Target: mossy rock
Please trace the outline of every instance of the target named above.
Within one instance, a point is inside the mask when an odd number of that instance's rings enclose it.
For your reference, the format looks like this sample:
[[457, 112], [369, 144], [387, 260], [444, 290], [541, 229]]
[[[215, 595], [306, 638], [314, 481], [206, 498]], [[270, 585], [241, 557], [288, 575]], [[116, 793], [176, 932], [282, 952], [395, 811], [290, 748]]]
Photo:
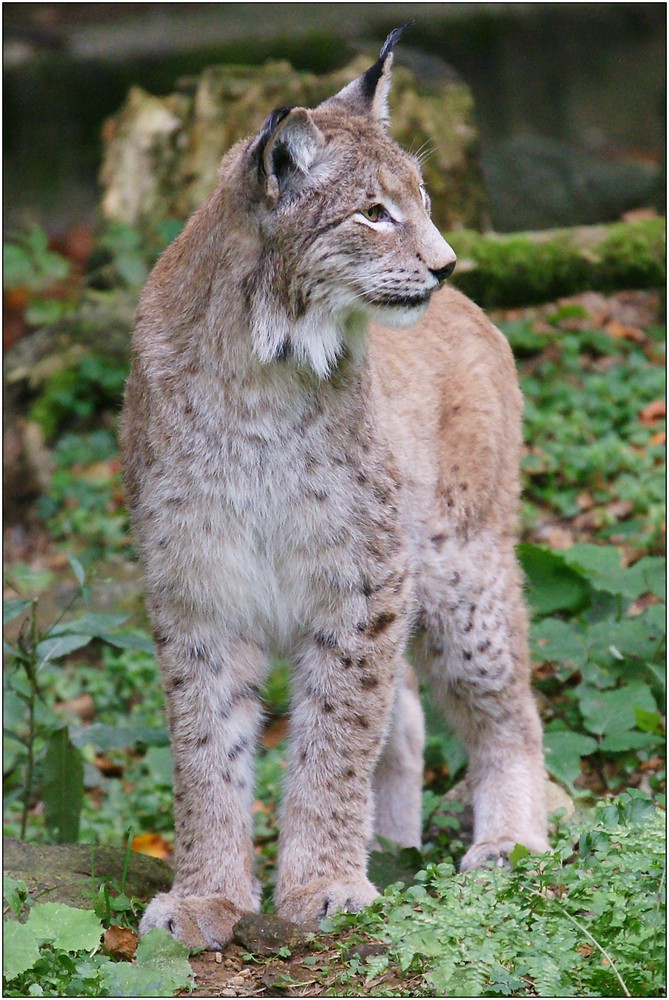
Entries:
[[[103, 186], [102, 211], [108, 219], [150, 228], [165, 218], [186, 219], [216, 186], [221, 158], [236, 141], [258, 131], [268, 114], [278, 106], [315, 106], [338, 91], [372, 64], [376, 56], [361, 56], [344, 69], [322, 76], [294, 70], [287, 61], [270, 62], [260, 67], [216, 66], [205, 69], [201, 76], [183, 81], [179, 91], [165, 97], [155, 97], [136, 87], [131, 89], [123, 109], [104, 126], [104, 157], [101, 176]], [[402, 65], [394, 67], [391, 100], [392, 134], [405, 149], [431, 149], [423, 169], [432, 200], [435, 223], [442, 228], [481, 228], [486, 217], [472, 95], [467, 85], [447, 72], [429, 74], [419, 82], [417, 75]]]
[[162, 860], [132, 852], [130, 856], [126, 876], [123, 882], [126, 849], [77, 844], [44, 845], [4, 839], [3, 870], [5, 875], [25, 883], [33, 900], [65, 903], [82, 908], [90, 908], [97, 889], [103, 882], [118, 886], [123, 883], [126, 895], [147, 901], [159, 892], [170, 891], [173, 875], [170, 866]]
[[666, 220], [661, 217], [597, 226], [502, 235], [491, 233], [483, 235], [474, 231], [445, 233], [458, 256], [458, 263], [452, 279], [460, 289], [485, 308], [516, 307], [550, 301], [589, 290], [608, 292], [624, 289], [663, 288], [666, 280]]

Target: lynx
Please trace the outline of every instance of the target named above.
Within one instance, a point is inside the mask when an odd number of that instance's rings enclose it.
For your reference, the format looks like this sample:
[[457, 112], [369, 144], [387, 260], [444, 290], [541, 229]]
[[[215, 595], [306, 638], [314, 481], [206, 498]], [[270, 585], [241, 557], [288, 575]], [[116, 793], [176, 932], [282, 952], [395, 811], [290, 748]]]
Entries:
[[504, 862], [516, 841], [539, 853], [547, 849], [541, 725], [531, 693], [526, 618], [514, 548], [522, 403], [509, 344], [475, 304], [446, 284], [456, 257], [432, 222], [418, 162], [387, 136], [387, 98], [396, 28], [372, 68], [315, 109], [282, 108], [272, 113], [257, 136], [236, 145], [223, 160], [219, 185], [158, 262], [141, 297], [122, 427], [125, 477], [165, 692], [173, 755], [176, 844], [174, 887], [150, 902], [140, 929], [164, 927], [190, 947], [222, 948], [241, 912], [259, 908], [252, 836], [253, 758], [262, 718], [261, 691], [272, 655], [280, 652], [293, 662], [293, 689], [289, 762], [282, 811], [275, 901], [279, 915], [310, 926], [332, 911], [361, 909], [378, 894], [367, 875], [368, 852], [378, 835], [408, 846], [420, 844], [423, 716], [409, 659], [466, 746], [475, 819], [474, 839], [461, 868]]

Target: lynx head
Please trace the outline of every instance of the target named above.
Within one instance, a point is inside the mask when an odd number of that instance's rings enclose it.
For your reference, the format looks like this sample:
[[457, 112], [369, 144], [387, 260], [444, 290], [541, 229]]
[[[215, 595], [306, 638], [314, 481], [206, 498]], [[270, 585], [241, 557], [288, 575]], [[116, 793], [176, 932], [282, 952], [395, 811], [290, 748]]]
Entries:
[[246, 144], [238, 167], [243, 171], [246, 200], [245, 224], [255, 223], [258, 252], [246, 284], [255, 352], [266, 362], [292, 355], [298, 363], [311, 365], [320, 377], [327, 377], [353, 330], [361, 328], [360, 317], [374, 317], [385, 325], [412, 325], [421, 317], [434, 290], [453, 272], [456, 256], [430, 220], [430, 201], [423, 185], [418, 161], [400, 149], [387, 133], [388, 115], [387, 101], [393, 47], [405, 29], [399, 27], [388, 36], [376, 64], [316, 109], [282, 108], [270, 114], [259, 134]]

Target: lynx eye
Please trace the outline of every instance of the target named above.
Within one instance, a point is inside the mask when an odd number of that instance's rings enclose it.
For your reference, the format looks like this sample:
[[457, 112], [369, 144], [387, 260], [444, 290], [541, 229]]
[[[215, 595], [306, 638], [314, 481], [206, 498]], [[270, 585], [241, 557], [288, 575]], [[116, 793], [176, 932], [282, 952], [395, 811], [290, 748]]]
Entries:
[[379, 204], [375, 204], [359, 211], [364, 218], [373, 223], [385, 221], [391, 221], [391, 217], [384, 207]]

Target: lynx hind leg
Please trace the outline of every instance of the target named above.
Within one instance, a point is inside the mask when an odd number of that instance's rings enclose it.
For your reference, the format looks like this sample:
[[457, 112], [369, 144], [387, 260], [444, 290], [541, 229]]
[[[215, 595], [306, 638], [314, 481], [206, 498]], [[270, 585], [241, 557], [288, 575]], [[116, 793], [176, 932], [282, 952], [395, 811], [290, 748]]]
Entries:
[[143, 934], [158, 926], [167, 930], [190, 948], [220, 949], [230, 940], [233, 927], [243, 912], [259, 909], [258, 889], [253, 874], [252, 816], [253, 756], [261, 715], [259, 687], [266, 669], [265, 657], [255, 645], [240, 643], [226, 644], [201, 627], [197, 639], [159, 640], [159, 656], [166, 697], [174, 767], [174, 804], [176, 831], [175, 879], [172, 891], [156, 896], [149, 904], [139, 927]]
[[550, 849], [547, 839], [546, 786], [541, 723], [531, 691], [526, 612], [523, 604], [519, 570], [511, 544], [487, 535], [459, 544], [444, 545], [425, 603], [429, 626], [419, 642], [419, 666], [427, 675], [446, 718], [463, 741], [469, 760], [468, 776], [474, 813], [474, 841], [461, 862], [462, 870], [476, 868], [491, 860], [503, 865], [516, 842], [539, 854]]
[[375, 772], [374, 781], [375, 820], [374, 825], [375, 835], [395, 842], [404, 847], [420, 847], [422, 826], [422, 798], [423, 758], [425, 735], [423, 712], [419, 697], [417, 680], [411, 668], [407, 662], [404, 673], [397, 684], [390, 725], [390, 730]]

